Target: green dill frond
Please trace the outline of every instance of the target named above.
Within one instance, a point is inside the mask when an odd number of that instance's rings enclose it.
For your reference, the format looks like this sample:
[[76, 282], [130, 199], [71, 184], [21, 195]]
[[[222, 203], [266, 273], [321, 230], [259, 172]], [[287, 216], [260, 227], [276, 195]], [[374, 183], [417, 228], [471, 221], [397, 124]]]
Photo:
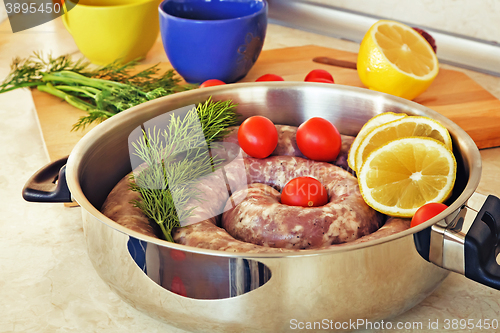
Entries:
[[210, 96], [209, 98], [205, 103], [197, 105], [197, 110], [200, 121], [204, 125], [203, 127], [205, 138], [208, 143], [220, 140], [228, 133], [227, 127], [236, 125], [239, 117], [235, 110], [236, 106], [231, 100], [214, 102]]
[[80, 117], [78, 121], [74, 124], [72, 129], [71, 130], [71, 131], [82, 130], [86, 128], [88, 126], [93, 123], [100, 123], [114, 115], [115, 114], [107, 111], [98, 110], [94, 110], [92, 111], [88, 111], [88, 115], [86, 116]]
[[216, 139], [222, 139], [227, 127], [235, 125], [238, 116], [235, 110], [236, 105], [229, 101], [214, 102], [210, 97], [206, 102], [198, 105], [181, 117], [172, 112], [167, 126], [163, 129], [150, 128], [143, 132], [143, 136], [131, 144], [134, 150], [134, 154], [142, 160], [145, 165], [131, 177], [130, 188], [140, 194], [140, 199], [131, 203], [141, 209], [146, 216], [160, 226], [166, 240], [172, 241], [171, 232], [174, 228], [182, 226], [180, 222], [188, 218], [196, 207], [192, 202], [201, 202], [204, 194], [199, 192], [194, 185], [203, 177], [213, 172], [222, 164], [223, 160], [210, 154], [208, 147]]

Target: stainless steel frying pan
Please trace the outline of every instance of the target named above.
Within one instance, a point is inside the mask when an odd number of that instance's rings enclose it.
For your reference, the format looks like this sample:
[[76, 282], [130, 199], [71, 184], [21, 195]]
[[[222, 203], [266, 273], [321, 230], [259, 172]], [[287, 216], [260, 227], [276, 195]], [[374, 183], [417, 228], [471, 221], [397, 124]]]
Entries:
[[[23, 196], [30, 201], [68, 201], [72, 198], [80, 204], [89, 256], [102, 279], [128, 303], [152, 316], [189, 331], [204, 332], [266, 332], [295, 331], [293, 324], [299, 322], [318, 322], [328, 329], [350, 330], [354, 326], [343, 326], [336, 323], [374, 321], [398, 315], [420, 302], [439, 285], [451, 270], [498, 289], [500, 285], [500, 269], [496, 261], [499, 227], [498, 198], [475, 193], [481, 174], [480, 154], [475, 144], [463, 130], [444, 116], [413, 102], [361, 88], [316, 83], [271, 82], [235, 84], [195, 90], [176, 94], [140, 105], [117, 115], [91, 130], [76, 146], [67, 160], [58, 161], [38, 172], [26, 185]], [[391, 236], [361, 244], [346, 245], [338, 248], [289, 254], [260, 254], [232, 253], [200, 249], [171, 243], [126, 229], [100, 213], [99, 209], [115, 184], [131, 170], [127, 138], [133, 130], [160, 115], [187, 105], [203, 102], [211, 95], [216, 100], [234, 100], [243, 118], [258, 114], [266, 116], [278, 124], [298, 125], [314, 115], [331, 120], [343, 134], [355, 135], [367, 120], [377, 114], [388, 111], [427, 116], [438, 120], [448, 128], [452, 138], [458, 167], [456, 184], [446, 210], [434, 218], [419, 226]], [[184, 290], [181, 294], [173, 281], [182, 281]], [[52, 182], [58, 176], [57, 186]]]

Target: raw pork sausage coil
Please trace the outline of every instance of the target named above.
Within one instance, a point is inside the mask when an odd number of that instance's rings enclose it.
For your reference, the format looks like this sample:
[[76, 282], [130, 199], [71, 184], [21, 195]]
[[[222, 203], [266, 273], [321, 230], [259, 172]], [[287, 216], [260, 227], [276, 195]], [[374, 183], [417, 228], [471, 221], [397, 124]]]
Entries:
[[[174, 242], [195, 247], [222, 251], [255, 253], [266, 252], [287, 252], [308, 249], [318, 249], [368, 241], [399, 232], [409, 227], [409, 220], [390, 218], [386, 221], [384, 215], [376, 212], [365, 203], [360, 194], [356, 178], [347, 171], [333, 164], [308, 160], [294, 155], [302, 156], [294, 143], [295, 127], [277, 125], [279, 136], [278, 145], [272, 156], [265, 159], [257, 159], [246, 157], [234, 158], [235, 150], [229, 150], [226, 155], [233, 160], [211, 174], [200, 179], [196, 187], [208, 200], [191, 200], [187, 208], [194, 207], [192, 214], [187, 221], [183, 221], [186, 226], [174, 229], [172, 234]], [[126, 227], [150, 236], [157, 237], [155, 229], [141, 211], [130, 203], [133, 199], [139, 199], [139, 194], [128, 189], [129, 177], [125, 176], [110, 193], [101, 210], [105, 216]], [[317, 178], [328, 190], [329, 202], [324, 206], [308, 208], [282, 205], [279, 201], [280, 196], [279, 192], [289, 180], [303, 176], [311, 176]], [[342, 136], [343, 146], [335, 163], [347, 168], [345, 161], [353, 137]], [[234, 143], [235, 130], [224, 141]]]
[[[250, 186], [236, 191], [227, 203], [222, 218], [222, 226], [230, 234], [237, 239], [256, 244], [270, 247], [303, 249], [324, 247], [333, 244], [349, 242], [376, 231], [383, 223], [383, 216], [375, 211], [366, 204], [360, 194], [356, 178], [346, 171], [329, 163], [312, 161], [298, 157], [284, 156], [276, 156], [263, 159], [245, 158], [246, 173]], [[326, 205], [318, 207], [289, 206], [280, 203], [280, 193], [273, 188], [281, 190], [291, 179], [306, 176], [317, 178], [325, 187], [328, 193], [329, 201]], [[233, 169], [225, 167], [227, 179], [232, 179]], [[235, 201], [237, 205], [231, 208]]]

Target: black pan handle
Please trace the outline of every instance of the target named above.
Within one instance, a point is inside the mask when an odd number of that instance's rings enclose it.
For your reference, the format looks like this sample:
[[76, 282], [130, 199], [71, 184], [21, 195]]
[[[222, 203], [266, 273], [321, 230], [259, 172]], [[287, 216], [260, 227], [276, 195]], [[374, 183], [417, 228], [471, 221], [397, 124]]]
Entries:
[[464, 206], [456, 213], [413, 235], [416, 249], [423, 258], [441, 267], [464, 275], [470, 279], [493, 288], [500, 290], [500, 266], [497, 262], [497, 256], [500, 252], [500, 198], [491, 195], [487, 196], [475, 193]]
[[23, 197], [26, 201], [35, 202], [72, 202], [71, 195], [66, 180], [66, 164], [68, 157], [65, 157], [50, 163], [39, 170], [28, 180], [22, 192]]
[[489, 195], [475, 219], [465, 237], [464, 252], [465, 250], [465, 276], [473, 280], [491, 287], [500, 290], [500, 266], [497, 262], [496, 258], [500, 250], [500, 199], [494, 196]]

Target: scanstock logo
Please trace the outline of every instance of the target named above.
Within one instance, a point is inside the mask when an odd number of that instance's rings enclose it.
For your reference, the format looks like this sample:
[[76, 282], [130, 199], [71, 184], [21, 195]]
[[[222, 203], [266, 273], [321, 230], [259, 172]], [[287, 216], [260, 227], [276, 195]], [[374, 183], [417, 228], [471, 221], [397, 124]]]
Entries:
[[55, 19], [73, 8], [77, 4], [79, 0], [28, 0], [4, 0], [4, 4], [13, 33], [32, 28]]

